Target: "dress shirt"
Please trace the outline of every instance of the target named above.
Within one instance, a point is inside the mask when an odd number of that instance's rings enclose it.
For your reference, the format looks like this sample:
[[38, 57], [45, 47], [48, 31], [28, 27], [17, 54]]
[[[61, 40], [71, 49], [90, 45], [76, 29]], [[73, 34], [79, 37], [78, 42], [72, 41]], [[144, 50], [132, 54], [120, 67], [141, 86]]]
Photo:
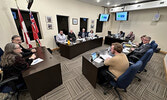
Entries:
[[66, 37], [63, 33], [61, 36], [60, 32], [56, 37], [57, 42], [62, 43], [66, 42]]

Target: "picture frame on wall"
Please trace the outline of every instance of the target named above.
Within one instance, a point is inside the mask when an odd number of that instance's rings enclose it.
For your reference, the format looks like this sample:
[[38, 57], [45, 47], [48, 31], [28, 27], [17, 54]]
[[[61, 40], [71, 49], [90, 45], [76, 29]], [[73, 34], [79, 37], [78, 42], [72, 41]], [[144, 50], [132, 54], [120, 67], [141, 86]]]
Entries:
[[73, 25], [77, 25], [78, 23], [78, 19], [76, 18], [72, 18], [72, 23]]
[[47, 29], [50, 30], [54, 29], [53, 28], [52, 24], [50, 23], [47, 24]]
[[48, 23], [52, 23], [52, 19], [51, 16], [46, 16], [46, 22]]

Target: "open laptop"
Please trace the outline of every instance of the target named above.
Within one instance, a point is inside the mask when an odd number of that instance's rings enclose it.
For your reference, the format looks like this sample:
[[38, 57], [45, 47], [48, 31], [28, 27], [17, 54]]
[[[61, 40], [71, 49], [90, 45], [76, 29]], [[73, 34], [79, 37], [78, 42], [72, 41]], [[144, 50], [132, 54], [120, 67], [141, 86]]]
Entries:
[[97, 57], [97, 56], [96, 52], [95, 52], [91, 54], [92, 60], [94, 61]]

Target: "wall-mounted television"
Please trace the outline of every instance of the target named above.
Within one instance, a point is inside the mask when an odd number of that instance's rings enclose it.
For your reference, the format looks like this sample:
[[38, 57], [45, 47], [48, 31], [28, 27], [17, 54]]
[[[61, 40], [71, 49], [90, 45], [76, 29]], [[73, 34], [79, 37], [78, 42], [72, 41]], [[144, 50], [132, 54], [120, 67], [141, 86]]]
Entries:
[[108, 14], [100, 14], [99, 17], [99, 21], [103, 21], [104, 22], [109, 20], [110, 15]]
[[115, 20], [118, 21], [128, 21], [129, 13], [130, 12], [116, 12], [115, 16]]

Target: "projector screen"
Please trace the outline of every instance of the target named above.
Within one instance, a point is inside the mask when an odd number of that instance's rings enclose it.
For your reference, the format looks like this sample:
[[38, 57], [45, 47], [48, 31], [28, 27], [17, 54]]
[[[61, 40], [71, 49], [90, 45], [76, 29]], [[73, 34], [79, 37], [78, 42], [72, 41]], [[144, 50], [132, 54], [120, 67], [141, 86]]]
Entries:
[[99, 22], [100, 21], [108, 21], [109, 20], [109, 16], [111, 15], [107, 14], [100, 14]]
[[128, 19], [129, 12], [117, 12], [115, 15], [115, 20], [118, 21], [127, 21]]

